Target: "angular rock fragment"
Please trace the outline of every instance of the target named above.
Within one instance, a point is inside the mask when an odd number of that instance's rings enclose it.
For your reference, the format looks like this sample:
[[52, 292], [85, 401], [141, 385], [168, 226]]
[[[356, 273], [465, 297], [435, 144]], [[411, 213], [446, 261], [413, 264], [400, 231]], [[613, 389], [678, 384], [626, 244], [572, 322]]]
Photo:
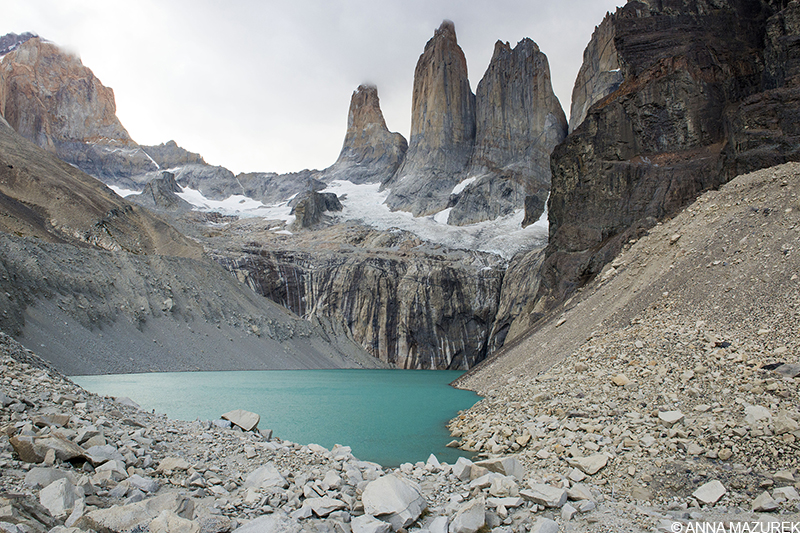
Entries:
[[362, 497], [365, 512], [371, 515], [389, 522], [395, 530], [406, 527], [415, 521], [428, 506], [419, 485], [405, 478], [391, 474], [379, 478], [366, 485]]

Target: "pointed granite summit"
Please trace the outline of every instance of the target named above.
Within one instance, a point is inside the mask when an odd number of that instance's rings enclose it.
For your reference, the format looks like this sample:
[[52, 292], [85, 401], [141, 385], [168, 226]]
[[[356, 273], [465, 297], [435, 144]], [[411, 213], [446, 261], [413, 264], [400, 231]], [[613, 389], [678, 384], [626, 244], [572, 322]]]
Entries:
[[475, 145], [466, 178], [469, 182], [458, 195], [448, 220], [450, 224], [463, 225], [508, 215], [525, 206], [527, 223], [535, 222], [543, 212], [550, 184], [550, 153], [567, 135], [567, 122], [563, 110], [553, 91], [547, 57], [531, 39], [525, 38], [513, 48], [506, 42], [497, 41], [492, 59], [476, 90], [476, 134]]
[[431, 214], [445, 208], [450, 191], [459, 180], [456, 176], [465, 170], [472, 152], [475, 136], [475, 97], [468, 82], [466, 57], [457, 42], [454, 24], [446, 19], [428, 42], [418, 61], [415, 71], [412, 105], [411, 138], [405, 160], [393, 178], [387, 184], [392, 190], [386, 201], [391, 209], [411, 211], [415, 216]]
[[360, 85], [352, 96], [348, 116], [347, 131], [341, 152], [336, 162], [325, 171], [324, 181], [339, 179], [348, 180], [354, 183], [382, 182], [390, 178], [398, 168], [407, 150], [407, 142], [401, 134], [390, 132], [387, 127], [380, 106], [377, 88], [371, 85]]

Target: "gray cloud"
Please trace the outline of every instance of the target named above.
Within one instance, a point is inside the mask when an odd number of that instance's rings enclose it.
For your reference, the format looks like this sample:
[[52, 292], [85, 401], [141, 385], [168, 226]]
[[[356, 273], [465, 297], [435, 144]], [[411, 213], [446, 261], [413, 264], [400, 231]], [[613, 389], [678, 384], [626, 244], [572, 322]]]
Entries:
[[204, 155], [209, 162], [240, 171], [288, 171], [329, 166], [336, 158], [343, 140], [350, 95], [360, 82], [376, 83], [389, 129], [409, 135], [413, 69], [424, 46], [444, 17], [454, 21], [459, 41], [467, 58], [473, 90], [488, 65], [496, 39], [514, 44], [526, 36], [532, 38], [549, 58], [554, 88], [567, 114], [572, 86], [592, 31], [607, 13], [625, 0], [491, 0], [295, 0], [291, 2], [236, 0], [224, 3], [213, 0], [126, 1], [90, 0], [31, 0], [6, 7], [0, 26], [0, 33], [32, 31], [78, 53], [104, 84], [115, 89], [119, 117], [137, 142], [151, 144], [173, 139], [183, 146]]

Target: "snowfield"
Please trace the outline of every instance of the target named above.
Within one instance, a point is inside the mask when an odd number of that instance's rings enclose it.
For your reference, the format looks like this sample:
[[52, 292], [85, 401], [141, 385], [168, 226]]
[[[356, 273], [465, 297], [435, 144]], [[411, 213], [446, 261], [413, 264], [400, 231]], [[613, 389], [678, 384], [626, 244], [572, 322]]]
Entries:
[[[390, 191], [379, 191], [380, 184], [354, 184], [348, 181], [335, 180], [323, 192], [333, 193], [340, 197], [344, 209], [338, 213], [330, 213], [336, 221], [357, 221], [380, 230], [397, 228], [408, 231], [427, 241], [456, 249], [475, 250], [494, 254], [509, 259], [517, 253], [545, 245], [548, 237], [547, 212], [543, 214], [537, 222], [525, 228], [520, 227], [525, 213], [522, 209], [509, 216], [464, 226], [454, 226], [446, 223], [450, 210], [449, 208], [430, 216], [416, 217], [407, 212], [390, 210], [384, 203]], [[273, 205], [266, 205], [259, 201], [240, 195], [235, 195], [221, 201], [211, 200], [203, 196], [199, 191], [181, 186], [182, 192], [177, 195], [201, 211], [213, 211], [242, 218], [259, 217], [270, 220], [283, 220], [288, 227], [295, 219], [288, 201]], [[138, 192], [111, 186], [122, 198]], [[271, 230], [281, 234], [292, 234], [283, 226], [276, 226]]]

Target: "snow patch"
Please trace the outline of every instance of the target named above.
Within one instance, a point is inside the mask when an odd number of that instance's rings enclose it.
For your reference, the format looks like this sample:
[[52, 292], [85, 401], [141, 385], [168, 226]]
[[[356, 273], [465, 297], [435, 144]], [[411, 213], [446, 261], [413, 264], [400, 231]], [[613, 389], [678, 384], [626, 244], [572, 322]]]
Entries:
[[120, 197], [124, 198], [131, 195], [140, 194], [141, 191], [126, 189], [113, 185], [108, 185], [109, 188]]
[[433, 216], [434, 221], [440, 224], [447, 224], [449, 217], [452, 208], [447, 208], [439, 212], [434, 215]]
[[261, 202], [242, 195], [233, 195], [224, 200], [219, 201], [206, 198], [200, 191], [187, 187], [181, 187], [182, 192], [176, 194], [192, 205], [196, 211], [218, 212], [224, 215], [235, 215], [241, 218], [261, 217], [270, 220], [282, 220], [290, 225], [296, 218], [291, 213], [292, 208], [288, 206], [288, 201], [273, 205], [266, 205]]
[[546, 244], [548, 236], [548, 227], [546, 211], [537, 222], [525, 228], [520, 227], [524, 217], [524, 210], [519, 210], [510, 215], [493, 220], [464, 226], [450, 226], [443, 222], [447, 220], [443, 211], [432, 216], [414, 217], [409, 212], [397, 211], [393, 212], [383, 203], [389, 194], [389, 190], [379, 191], [380, 184], [365, 184], [357, 185], [348, 181], [334, 180], [323, 192], [331, 192], [340, 197], [343, 205], [343, 211], [331, 214], [341, 221], [356, 220], [380, 230], [397, 228], [411, 232], [424, 240], [458, 249], [475, 250], [492, 253], [508, 259], [516, 253]]
[[473, 176], [466, 179], [456, 185], [453, 189], [451, 193], [452, 195], [456, 195], [461, 193], [464, 189], [473, 183], [477, 180], [477, 176]]

